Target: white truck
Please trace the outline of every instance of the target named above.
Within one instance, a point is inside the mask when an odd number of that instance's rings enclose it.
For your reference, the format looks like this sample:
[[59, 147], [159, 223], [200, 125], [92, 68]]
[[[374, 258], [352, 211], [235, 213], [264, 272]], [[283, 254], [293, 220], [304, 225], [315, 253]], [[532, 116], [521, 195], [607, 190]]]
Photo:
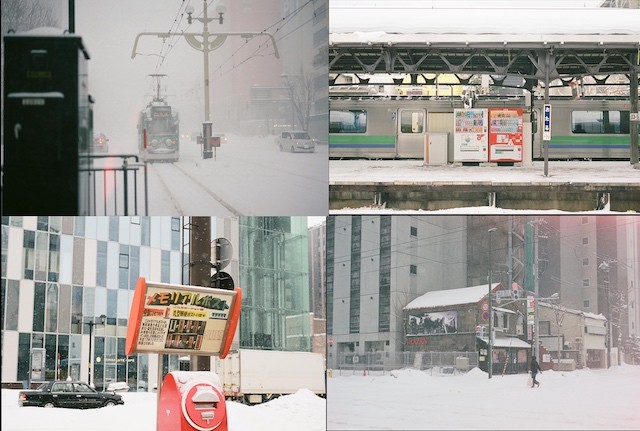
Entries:
[[321, 353], [263, 350], [241, 349], [229, 353], [225, 359], [215, 358], [213, 371], [217, 373], [221, 380], [225, 396], [229, 400], [239, 401], [248, 404], [255, 404], [267, 401], [282, 395], [292, 394], [301, 389], [307, 389], [320, 396], [326, 396], [325, 358]]

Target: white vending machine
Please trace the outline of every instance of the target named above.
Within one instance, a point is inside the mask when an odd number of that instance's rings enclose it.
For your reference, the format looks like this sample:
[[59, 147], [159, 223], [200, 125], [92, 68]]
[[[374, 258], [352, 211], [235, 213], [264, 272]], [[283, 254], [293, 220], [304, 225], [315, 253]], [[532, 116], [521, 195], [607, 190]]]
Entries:
[[488, 162], [488, 109], [454, 109], [454, 162]]

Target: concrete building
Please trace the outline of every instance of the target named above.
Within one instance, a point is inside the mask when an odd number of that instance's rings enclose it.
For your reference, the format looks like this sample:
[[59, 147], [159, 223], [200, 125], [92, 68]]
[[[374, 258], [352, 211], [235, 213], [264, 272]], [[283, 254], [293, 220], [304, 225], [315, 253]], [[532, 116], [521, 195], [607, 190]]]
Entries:
[[469, 216], [469, 252], [468, 285], [478, 284], [486, 279], [488, 260], [488, 228], [498, 228], [492, 235], [492, 268], [494, 280], [507, 284], [513, 281], [531, 291], [538, 291], [541, 297], [546, 299], [558, 293], [562, 306], [596, 314], [603, 314], [611, 324], [610, 341], [616, 362], [622, 360], [623, 349], [639, 331], [640, 315], [637, 304], [640, 293], [640, 233], [640, 217], [634, 215], [598, 216], [574, 215], [551, 215], [547, 216]]
[[[212, 121], [218, 130], [233, 130], [239, 133], [272, 133], [280, 127], [300, 129], [308, 128], [312, 137], [326, 142], [328, 132], [326, 126], [328, 119], [328, 0], [305, 1], [297, 0], [243, 0], [225, 2], [227, 9], [223, 24], [214, 23], [210, 25], [210, 31], [229, 32], [267, 32], [273, 35], [279, 58], [275, 54], [272, 39], [262, 36], [252, 38], [229, 37], [221, 47], [213, 51], [210, 72], [212, 95]], [[307, 108], [310, 121], [307, 125], [302, 124], [301, 113], [306, 122]]]
[[606, 348], [605, 344], [607, 332], [606, 324], [608, 320], [601, 314], [596, 314], [572, 309], [554, 304], [539, 302], [540, 341], [544, 352], [539, 359], [540, 364], [543, 369], [552, 368], [558, 370], [558, 358], [560, 358], [559, 369], [571, 370], [577, 368], [606, 368]]
[[[495, 335], [492, 344], [491, 364], [492, 374], [504, 374], [523, 373], [527, 371], [530, 358], [531, 345], [517, 337], [523, 335], [524, 315], [516, 303], [500, 306], [496, 304], [489, 306], [488, 298], [489, 284], [457, 288], [429, 292], [415, 299], [405, 307], [406, 337], [405, 351], [414, 353], [411, 363], [418, 368], [432, 368], [436, 366], [456, 366], [465, 370], [477, 366], [484, 371], [489, 370], [489, 330], [490, 309], [493, 316], [492, 329]], [[504, 293], [510, 293], [511, 289], [505, 287], [499, 283], [492, 283], [492, 297]], [[436, 355], [439, 363], [433, 363], [434, 353], [448, 354], [449, 358]], [[463, 366], [455, 360], [462, 357], [466, 359]]]
[[327, 366], [334, 369], [344, 357], [373, 351], [391, 355], [404, 350], [403, 308], [415, 298], [427, 292], [448, 287], [466, 286], [466, 217], [450, 216], [433, 216], [425, 217], [403, 216], [330, 216], [327, 220]]

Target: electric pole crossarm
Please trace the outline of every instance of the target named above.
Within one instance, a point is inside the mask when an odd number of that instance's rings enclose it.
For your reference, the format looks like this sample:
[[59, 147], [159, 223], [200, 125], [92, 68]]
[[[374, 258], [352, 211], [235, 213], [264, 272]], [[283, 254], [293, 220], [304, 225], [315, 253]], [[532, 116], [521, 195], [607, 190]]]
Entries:
[[[265, 32], [230, 32], [226, 33], [208, 33], [208, 36], [213, 36], [217, 38], [212, 41], [208, 41], [209, 45], [208, 50], [215, 50], [223, 44], [228, 36], [238, 36], [246, 39], [250, 39], [256, 36], [266, 36], [270, 38], [274, 49], [274, 54], [276, 58], [279, 58], [279, 50], [278, 52], [276, 41], [272, 34]], [[178, 33], [156, 32], [145, 32], [137, 35], [133, 47], [131, 58], [134, 59], [137, 54], [137, 48], [138, 42], [141, 36], [155, 36], [163, 39], [175, 36], [184, 36], [190, 46], [197, 50], [203, 51], [203, 42], [198, 41], [196, 37], [203, 37], [202, 33]]]
[[133, 60], [137, 54], [136, 49], [137, 51], [137, 48], [138, 42], [141, 36], [146, 36], [144, 35], [153, 36], [157, 36], [158, 38], [162, 38], [164, 39], [174, 35], [180, 35], [182, 34], [165, 33], [167, 32], [162, 33], [158, 33], [155, 32], [151, 33], [141, 33], [137, 35], [134, 44], [131, 57]]

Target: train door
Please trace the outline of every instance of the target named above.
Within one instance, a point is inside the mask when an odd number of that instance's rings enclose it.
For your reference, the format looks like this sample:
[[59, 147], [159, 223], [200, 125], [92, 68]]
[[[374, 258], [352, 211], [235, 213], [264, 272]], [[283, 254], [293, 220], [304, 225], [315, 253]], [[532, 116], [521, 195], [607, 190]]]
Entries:
[[396, 156], [404, 158], [424, 158], [424, 151], [426, 127], [426, 113], [425, 109], [400, 109], [398, 113], [398, 123]]

